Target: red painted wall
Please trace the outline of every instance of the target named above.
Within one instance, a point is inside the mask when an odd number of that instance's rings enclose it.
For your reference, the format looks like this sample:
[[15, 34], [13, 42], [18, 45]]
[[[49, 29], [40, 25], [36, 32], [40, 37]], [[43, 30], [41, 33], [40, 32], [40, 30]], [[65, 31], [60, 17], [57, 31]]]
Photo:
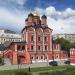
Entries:
[[71, 63], [75, 64], [75, 49], [70, 49], [70, 63]]

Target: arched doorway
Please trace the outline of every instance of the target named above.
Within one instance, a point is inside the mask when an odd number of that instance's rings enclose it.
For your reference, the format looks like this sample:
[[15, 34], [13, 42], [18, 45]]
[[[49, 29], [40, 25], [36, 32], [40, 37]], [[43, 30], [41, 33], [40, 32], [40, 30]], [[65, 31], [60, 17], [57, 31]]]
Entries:
[[18, 64], [25, 64], [26, 63], [25, 56], [21, 55], [19, 55], [18, 58]]

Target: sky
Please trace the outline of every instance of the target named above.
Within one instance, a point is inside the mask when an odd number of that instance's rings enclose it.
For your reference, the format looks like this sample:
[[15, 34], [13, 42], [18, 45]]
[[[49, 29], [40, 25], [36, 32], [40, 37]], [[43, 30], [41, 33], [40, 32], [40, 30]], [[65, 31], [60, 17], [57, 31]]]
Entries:
[[41, 15], [45, 14], [47, 17], [47, 23], [50, 28], [53, 29], [53, 34], [61, 34], [66, 33], [70, 34], [70, 33], [72, 34], [73, 33], [74, 35], [75, 31], [75, 0], [0, 0], [0, 29], [8, 29], [14, 31], [18, 33], [20, 33], [23, 28], [25, 25], [25, 19], [30, 12], [38, 12], [39, 15]]

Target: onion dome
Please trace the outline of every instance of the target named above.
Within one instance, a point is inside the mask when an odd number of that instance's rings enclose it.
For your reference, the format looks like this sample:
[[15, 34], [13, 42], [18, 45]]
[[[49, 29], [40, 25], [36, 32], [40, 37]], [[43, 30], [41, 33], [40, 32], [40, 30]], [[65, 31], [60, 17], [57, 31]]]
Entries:
[[33, 17], [35, 16], [31, 13], [27, 16], [29, 17]]
[[28, 21], [28, 18], [26, 18], [25, 21]]
[[40, 18], [45, 19], [47, 19], [47, 17], [48, 16], [44, 15]]
[[40, 15], [37, 13], [32, 14], [35, 16], [33, 17], [38, 16]]

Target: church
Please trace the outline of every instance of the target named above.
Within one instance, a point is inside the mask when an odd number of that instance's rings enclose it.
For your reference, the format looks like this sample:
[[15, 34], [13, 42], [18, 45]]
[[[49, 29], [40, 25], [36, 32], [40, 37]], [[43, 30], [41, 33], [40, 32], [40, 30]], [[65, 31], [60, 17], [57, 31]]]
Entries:
[[36, 13], [32, 14], [34, 13], [30, 13], [29, 15], [28, 13], [28, 16], [25, 20], [25, 26], [22, 30], [21, 35], [22, 33], [22, 42], [12, 42], [9, 46], [9, 50], [6, 54], [5, 52], [4, 55], [6, 58], [10, 58], [12, 60], [12, 64], [17, 64], [21, 63], [24, 64], [28, 64], [38, 62], [50, 62], [52, 60], [59, 60], [66, 59], [68, 56], [66, 51], [61, 51], [60, 45], [58, 44], [54, 44], [53, 46], [52, 41], [52, 31], [53, 31], [52, 29], [48, 27], [47, 21], [47, 17], [46, 15], [42, 15], [41, 17]]

